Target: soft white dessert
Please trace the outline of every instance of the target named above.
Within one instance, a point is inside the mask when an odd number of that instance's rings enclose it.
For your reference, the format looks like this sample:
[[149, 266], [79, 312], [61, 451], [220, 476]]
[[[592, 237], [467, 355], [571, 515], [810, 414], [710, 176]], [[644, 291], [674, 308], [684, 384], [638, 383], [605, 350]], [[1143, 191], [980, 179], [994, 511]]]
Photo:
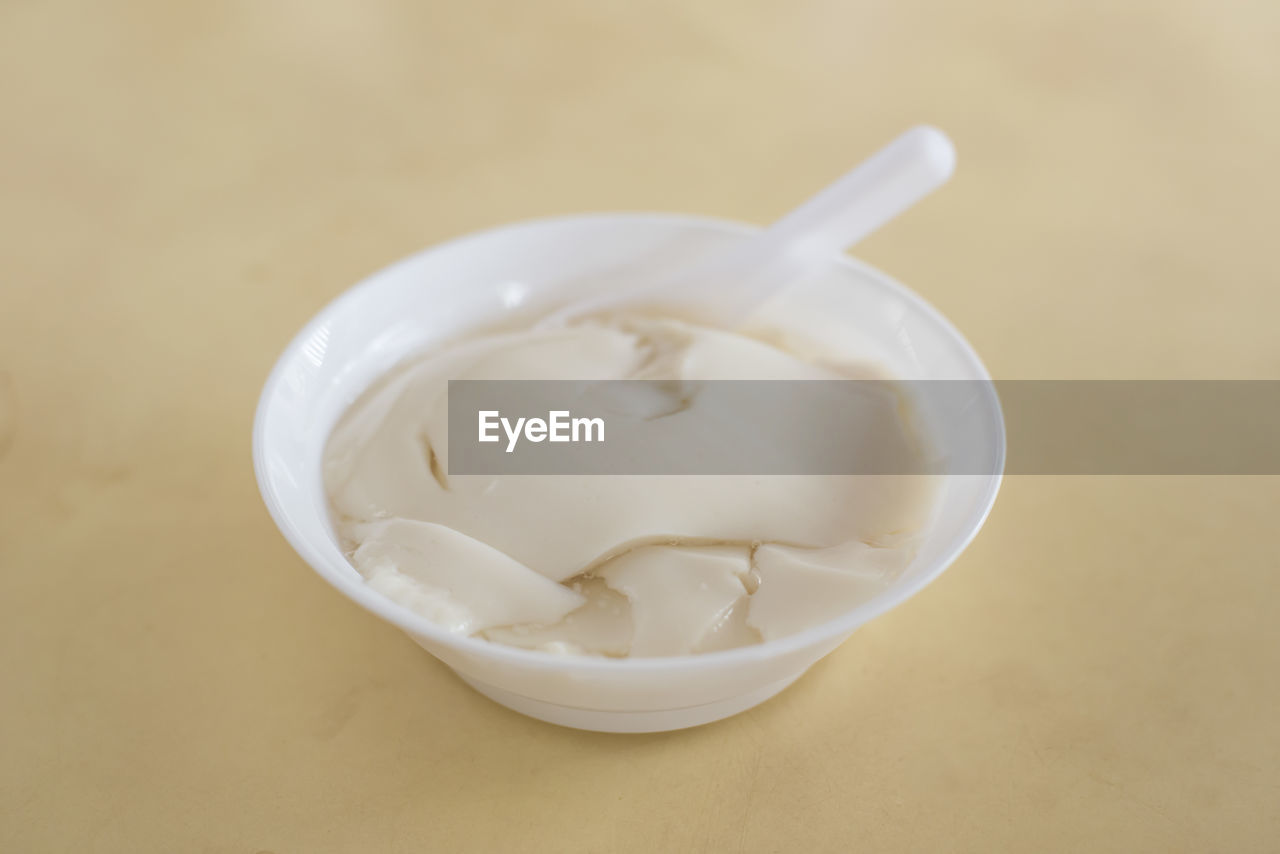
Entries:
[[[355, 403], [333, 431], [325, 451], [324, 476], [337, 530], [353, 564], [374, 589], [451, 631], [547, 652], [617, 657], [678, 655], [734, 648], [783, 637], [840, 615], [883, 590], [913, 557], [912, 536], [926, 525], [936, 483], [923, 475], [730, 476], [448, 475], [447, 382], [451, 379], [670, 379], [683, 380], [884, 378], [871, 367], [825, 364], [765, 340], [665, 319], [630, 319], [478, 336], [402, 366]], [[850, 437], [874, 451], [878, 444], [921, 447], [902, 414], [904, 401], [889, 394], [868, 420], [867, 436]], [[638, 417], [687, 418], [700, 405], [696, 395], [678, 412], [645, 412], [646, 401], [633, 401]]]

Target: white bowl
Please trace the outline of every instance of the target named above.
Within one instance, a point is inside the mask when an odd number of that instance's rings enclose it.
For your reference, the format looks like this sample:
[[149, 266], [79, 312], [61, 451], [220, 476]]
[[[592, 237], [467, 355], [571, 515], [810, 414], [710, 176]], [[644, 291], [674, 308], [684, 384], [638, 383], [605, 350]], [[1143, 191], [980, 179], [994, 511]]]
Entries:
[[[452, 634], [370, 589], [339, 550], [328, 513], [320, 466], [325, 441], [336, 420], [372, 381], [410, 355], [501, 316], [607, 281], [609, 268], [744, 238], [754, 227], [708, 219], [662, 214], [603, 214], [524, 222], [468, 236], [418, 253], [371, 276], [330, 303], [293, 339], [276, 364], [262, 392], [254, 428], [254, 462], [261, 493], [276, 523], [293, 547], [322, 577], [355, 602], [402, 629], [481, 693], [516, 711], [557, 724], [600, 731], [640, 732], [676, 729], [711, 722], [755, 706], [784, 689], [865, 622], [899, 604], [937, 577], [975, 537], [996, 497], [1004, 460], [1004, 425], [995, 393], [981, 397], [971, 409], [974, 429], [999, 463], [991, 475], [948, 475], [921, 548], [908, 569], [884, 592], [836, 619], [791, 636], [750, 647], [693, 656], [638, 659], [604, 659], [549, 655]], [[767, 315], [853, 357], [872, 358], [907, 379], [991, 379], [975, 353], [954, 327], [922, 299], [884, 275], [852, 259], [843, 259], [821, 278], [800, 286], [766, 306]]]

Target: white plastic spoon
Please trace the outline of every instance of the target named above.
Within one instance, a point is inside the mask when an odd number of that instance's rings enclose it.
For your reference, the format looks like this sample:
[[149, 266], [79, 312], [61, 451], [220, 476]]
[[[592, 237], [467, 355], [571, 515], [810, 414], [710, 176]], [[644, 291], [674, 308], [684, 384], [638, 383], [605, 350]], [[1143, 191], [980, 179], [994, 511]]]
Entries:
[[955, 167], [955, 149], [947, 136], [935, 128], [920, 125], [902, 134], [880, 151], [764, 231], [669, 273], [616, 282], [608, 294], [561, 309], [542, 322], [555, 325], [583, 316], [603, 313], [626, 305], [674, 308], [680, 315], [725, 327], [737, 327], [766, 299], [785, 286], [830, 264], [835, 257], [891, 220], [947, 181]]

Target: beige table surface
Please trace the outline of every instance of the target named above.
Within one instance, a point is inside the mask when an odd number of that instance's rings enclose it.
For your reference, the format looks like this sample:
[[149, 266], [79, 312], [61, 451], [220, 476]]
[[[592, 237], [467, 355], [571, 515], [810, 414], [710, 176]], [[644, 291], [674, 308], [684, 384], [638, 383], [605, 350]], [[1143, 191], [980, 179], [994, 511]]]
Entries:
[[946, 191], [864, 245], [864, 257], [916, 287], [959, 324], [999, 377], [1280, 377], [1277, 212], [1280, 208], [1280, 8], [1274, 2], [856, 2], [380, 2], [80, 3], [8, 0], [0, 11], [0, 852], [798, 851], [974, 851], [1259, 852], [1280, 850], [1280, 478], [1010, 478], [984, 533], [944, 577], [905, 606], [875, 621], [778, 699], [724, 723], [672, 734], [630, 737], [574, 732], [523, 718], [481, 698], [391, 627], [345, 601], [294, 556], [261, 507], [250, 467], [250, 420], [261, 382], [286, 339], [331, 297], [385, 262], [454, 235], [523, 217], [606, 209], [671, 209], [767, 222], [907, 125], [928, 119], [954, 134], [962, 167]]

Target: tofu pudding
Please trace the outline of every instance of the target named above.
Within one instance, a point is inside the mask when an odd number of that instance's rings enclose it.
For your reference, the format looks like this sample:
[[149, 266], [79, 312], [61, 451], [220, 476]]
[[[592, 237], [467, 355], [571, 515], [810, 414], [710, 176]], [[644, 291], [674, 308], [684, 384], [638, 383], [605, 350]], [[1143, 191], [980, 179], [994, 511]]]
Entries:
[[[936, 497], [937, 479], [922, 475], [468, 475], [448, 473], [448, 380], [665, 380], [694, 383], [682, 408], [698, 407], [696, 380], [892, 379], [874, 365], [829, 361], [804, 343], [803, 334], [757, 336], [703, 327], [672, 318], [624, 317], [477, 335], [403, 363], [361, 396], [338, 422], [323, 451], [323, 479], [341, 548], [371, 588], [452, 632], [557, 655], [624, 657], [679, 656], [746, 646], [786, 636], [837, 617], [885, 589], [910, 563]], [[856, 437], [872, 451], [881, 443], [910, 449], [924, 460], [926, 445], [913, 429], [904, 399], [888, 395], [870, 423], [876, 435]], [[645, 413], [646, 418], [681, 418], [678, 410]]]

